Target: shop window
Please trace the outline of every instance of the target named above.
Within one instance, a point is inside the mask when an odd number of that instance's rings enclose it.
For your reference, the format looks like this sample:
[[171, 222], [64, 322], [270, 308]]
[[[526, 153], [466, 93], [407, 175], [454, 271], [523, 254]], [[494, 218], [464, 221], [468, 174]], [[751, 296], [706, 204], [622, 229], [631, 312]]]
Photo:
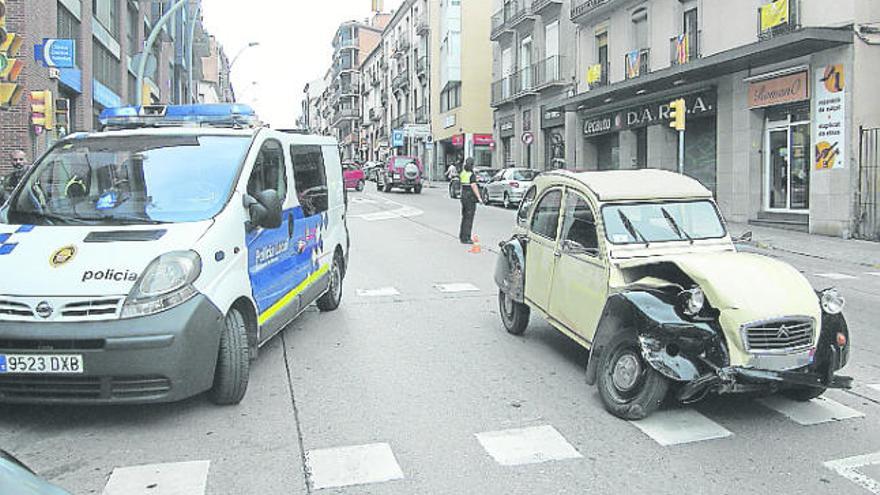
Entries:
[[769, 210], [799, 212], [809, 211], [811, 143], [811, 133], [809, 105], [767, 109], [767, 120], [764, 144], [765, 165], [764, 196], [764, 207]]
[[267, 190], [275, 190], [282, 199], [286, 198], [287, 190], [287, 178], [282, 145], [277, 140], [267, 140], [263, 145], [259, 153], [255, 162], [254, 167], [248, 182], [247, 191], [252, 196]]
[[512, 165], [513, 161], [512, 156], [512, 147], [511, 149], [512, 140], [510, 137], [502, 138], [503, 157], [503, 161], [502, 166]]
[[620, 168], [619, 163], [619, 133], [611, 133], [595, 138], [597, 165], [598, 170], [616, 170]]
[[294, 175], [295, 187], [304, 216], [309, 217], [327, 211], [328, 207], [328, 189], [323, 155], [323, 151], [320, 146], [312, 145], [292, 145], [290, 151]]
[[551, 191], [543, 196], [539, 202], [532, 217], [531, 230], [538, 235], [554, 241], [557, 237], [558, 222], [561, 207], [562, 191], [558, 189]]
[[589, 204], [581, 195], [570, 193], [566, 195], [562, 233], [562, 237], [563, 241], [570, 241], [580, 247], [598, 252], [598, 238], [594, 214]]

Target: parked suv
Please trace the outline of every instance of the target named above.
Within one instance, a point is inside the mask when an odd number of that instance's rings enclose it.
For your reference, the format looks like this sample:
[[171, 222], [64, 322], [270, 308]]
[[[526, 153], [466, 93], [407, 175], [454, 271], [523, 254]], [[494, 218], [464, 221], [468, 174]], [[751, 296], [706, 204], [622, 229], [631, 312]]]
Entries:
[[389, 158], [384, 168], [377, 172], [377, 190], [389, 192], [394, 188], [404, 189], [407, 193], [413, 191], [417, 194], [421, 193], [423, 185], [424, 171], [422, 164], [419, 158], [411, 156], [395, 156]]
[[521, 203], [512, 240], [503, 243], [495, 272], [502, 323], [511, 334], [523, 334], [534, 309], [560, 331], [591, 351], [586, 374], [588, 384], [598, 384], [599, 394], [608, 412], [625, 419], [642, 419], [658, 408], [669, 390], [682, 403], [696, 402], [711, 393], [778, 392], [795, 400], [806, 401], [822, 395], [827, 388], [849, 388], [853, 379], [834, 374], [846, 365], [850, 354], [849, 332], [842, 312], [845, 301], [835, 289], [814, 290], [801, 272], [783, 262], [757, 254], [737, 252], [709, 190], [691, 178], [659, 170], [585, 172], [551, 172], [540, 175]]

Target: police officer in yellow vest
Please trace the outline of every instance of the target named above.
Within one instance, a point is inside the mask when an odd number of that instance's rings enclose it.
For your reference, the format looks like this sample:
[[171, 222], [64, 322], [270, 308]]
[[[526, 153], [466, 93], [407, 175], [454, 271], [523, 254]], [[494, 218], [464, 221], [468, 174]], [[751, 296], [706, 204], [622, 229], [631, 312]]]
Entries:
[[462, 210], [462, 216], [459, 237], [462, 244], [473, 244], [472, 235], [473, 222], [477, 203], [482, 203], [480, 192], [473, 172], [474, 164], [473, 158], [467, 158], [462, 171], [459, 175], [461, 186], [461, 191], [460, 198]]

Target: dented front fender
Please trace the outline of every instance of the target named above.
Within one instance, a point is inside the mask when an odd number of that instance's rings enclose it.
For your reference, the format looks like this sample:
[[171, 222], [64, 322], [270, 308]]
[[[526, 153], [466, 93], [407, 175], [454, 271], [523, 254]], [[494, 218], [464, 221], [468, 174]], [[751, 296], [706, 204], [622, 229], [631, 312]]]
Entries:
[[497, 258], [494, 278], [496, 283], [501, 291], [507, 294], [509, 298], [518, 303], [524, 303], [525, 273], [525, 252], [524, 241], [518, 237], [513, 238], [500, 244], [501, 252]]

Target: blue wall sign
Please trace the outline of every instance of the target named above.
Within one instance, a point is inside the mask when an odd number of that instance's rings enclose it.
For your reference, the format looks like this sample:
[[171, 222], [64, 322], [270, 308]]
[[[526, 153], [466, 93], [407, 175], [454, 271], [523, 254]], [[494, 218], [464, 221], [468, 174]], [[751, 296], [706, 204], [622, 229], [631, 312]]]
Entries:
[[35, 61], [42, 63], [44, 67], [61, 68], [75, 68], [76, 41], [71, 39], [44, 39], [42, 44], [35, 45], [34, 54]]
[[394, 129], [396, 130], [392, 130], [391, 141], [391, 147], [400, 147], [404, 146], [404, 131], [399, 129]]

